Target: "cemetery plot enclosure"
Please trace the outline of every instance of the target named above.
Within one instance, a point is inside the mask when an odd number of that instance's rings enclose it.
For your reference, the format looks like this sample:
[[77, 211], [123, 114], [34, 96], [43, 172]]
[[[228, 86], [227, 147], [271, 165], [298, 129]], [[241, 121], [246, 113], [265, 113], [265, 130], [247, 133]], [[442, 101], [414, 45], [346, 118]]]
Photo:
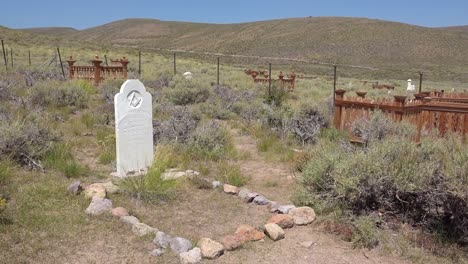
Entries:
[[[351, 131], [353, 123], [362, 118], [369, 118], [372, 112], [376, 110], [380, 110], [389, 117], [398, 122], [404, 121], [417, 126], [417, 140], [435, 130], [442, 136], [448, 132], [452, 132], [460, 134], [464, 136], [468, 135], [468, 94], [464, 93], [456, 94], [446, 94], [439, 92], [416, 94], [414, 100], [408, 100], [406, 96], [394, 96], [394, 100], [376, 100], [365, 98], [366, 92], [357, 92], [358, 98], [344, 98], [345, 90], [337, 90], [336, 93], [334, 120], [334, 125], [337, 129]], [[439, 97], [429, 97], [429, 95], [437, 96]]]
[[127, 79], [128, 70], [127, 67], [129, 61], [124, 57], [118, 60], [111, 60], [113, 66], [102, 66], [101, 64], [103, 61], [96, 55], [92, 61], [92, 66], [73, 65], [76, 62], [71, 55], [67, 61], [69, 65], [69, 79], [82, 79], [91, 81], [95, 83], [96, 85], [105, 80], [114, 79]]

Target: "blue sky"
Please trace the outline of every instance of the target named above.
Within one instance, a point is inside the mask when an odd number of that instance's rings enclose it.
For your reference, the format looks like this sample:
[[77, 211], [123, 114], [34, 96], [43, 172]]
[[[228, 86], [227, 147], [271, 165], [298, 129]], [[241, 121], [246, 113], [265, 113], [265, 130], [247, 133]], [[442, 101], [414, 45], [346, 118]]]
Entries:
[[183, 1], [179, 0], [129, 0], [125, 1], [117, 0], [113, 1], [99, 0], [2, 0], [0, 4], [0, 25], [15, 28], [55, 26], [63, 26], [83, 29], [126, 18], [152, 18], [173, 21], [186, 21], [216, 23], [233, 23], [293, 17], [322, 16], [337, 16], [374, 18], [432, 27], [460, 25], [468, 25], [468, 0], [448, 0], [444, 1], [436, 0], [405, 0], [330, 0], [326, 1], [288, 0], [279, 1], [273, 0], [268, 1], [258, 0], [232, 0], [228, 1], [214, 0]]

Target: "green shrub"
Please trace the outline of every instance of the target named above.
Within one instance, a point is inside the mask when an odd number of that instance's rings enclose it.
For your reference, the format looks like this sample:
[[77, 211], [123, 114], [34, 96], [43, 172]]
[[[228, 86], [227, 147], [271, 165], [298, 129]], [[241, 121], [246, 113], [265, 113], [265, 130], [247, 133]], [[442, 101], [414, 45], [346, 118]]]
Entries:
[[272, 88], [267, 87], [269, 86], [264, 84], [258, 86], [257, 88], [261, 89], [264, 93], [264, 102], [267, 104], [277, 106], [279, 107], [283, 105], [283, 104], [286, 100], [288, 96], [288, 94], [287, 90], [282, 88], [275, 83], [277, 82], [272, 82], [271, 87]]
[[217, 160], [223, 156], [229, 151], [230, 139], [226, 130], [221, 127], [217, 122], [212, 121], [198, 126], [194, 133], [189, 141], [190, 150], [191, 149], [195, 156], [201, 157], [207, 159]]
[[352, 242], [354, 247], [375, 248], [379, 243], [379, 239], [378, 230], [376, 224], [376, 219], [370, 216], [364, 216], [357, 219], [354, 224], [354, 231], [352, 237]]
[[11, 119], [9, 118], [0, 120], [0, 158], [6, 158], [17, 162], [22, 165], [26, 165], [32, 168], [39, 168], [39, 161], [51, 146], [51, 143], [57, 139], [57, 135], [48, 127], [47, 117], [40, 117], [32, 114], [27, 117], [19, 117], [15, 119]]
[[89, 168], [78, 163], [76, 161], [72, 153], [70, 145], [62, 142], [57, 142], [52, 144], [51, 148], [45, 153], [44, 158], [44, 163], [45, 167], [49, 169], [53, 169], [57, 170], [61, 172], [68, 178], [75, 178], [86, 175], [89, 172]]
[[57, 83], [49, 82], [45, 83], [43, 82], [30, 89], [29, 96], [29, 101], [34, 105], [45, 107], [50, 105], [58, 107], [62, 107], [66, 106], [68, 107], [85, 108], [88, 106], [89, 98], [89, 94], [80, 85], [80, 83], [72, 82], [63, 82]]
[[468, 224], [462, 220], [468, 218], [468, 149], [460, 138], [448, 138], [424, 140], [419, 144], [390, 135], [387, 139], [373, 142], [363, 149], [343, 147], [340, 143], [321, 140], [317, 146], [310, 154], [310, 160], [307, 164], [300, 182], [306, 191], [324, 201], [331, 207], [339, 205], [350, 209], [357, 214], [364, 214], [371, 211], [387, 211], [397, 214], [414, 223], [423, 225], [432, 230], [442, 231], [444, 236], [461, 242], [466, 240], [468, 236]]
[[170, 87], [167, 93], [169, 100], [173, 103], [177, 105], [186, 105], [200, 103], [205, 102], [210, 96], [210, 89], [204, 84], [197, 80], [193, 79], [186, 80], [185, 78], [176, 78], [171, 82]]

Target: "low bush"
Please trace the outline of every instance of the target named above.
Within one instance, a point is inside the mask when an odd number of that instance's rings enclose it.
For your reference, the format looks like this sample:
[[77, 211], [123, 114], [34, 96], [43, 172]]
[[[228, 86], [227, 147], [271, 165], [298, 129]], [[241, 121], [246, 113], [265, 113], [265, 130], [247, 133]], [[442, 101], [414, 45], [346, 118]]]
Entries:
[[320, 140], [317, 146], [310, 154], [310, 160], [307, 164], [300, 182], [306, 192], [317, 199], [323, 205], [330, 207], [342, 206], [358, 215], [366, 214], [372, 211], [377, 211], [399, 216], [415, 224], [424, 226], [429, 229], [438, 233], [449, 239], [464, 243], [468, 240], [468, 180], [468, 149], [461, 139], [457, 138], [427, 139], [418, 144], [395, 136], [388, 135], [385, 140], [373, 141], [364, 148], [348, 148], [339, 143], [326, 140]]
[[40, 117], [32, 113], [28, 117], [8, 118], [0, 120], [0, 158], [5, 159], [10, 159], [22, 165], [28, 166], [31, 168], [42, 168], [40, 164], [40, 160], [49, 149], [53, 141], [57, 140], [58, 136], [49, 127], [47, 117]]
[[219, 123], [211, 121], [200, 125], [195, 131], [189, 141], [190, 148], [194, 155], [199, 157], [212, 160], [216, 160], [222, 157], [227, 153], [230, 142], [229, 136], [226, 130], [219, 125]]
[[316, 139], [322, 128], [327, 126], [326, 120], [324, 116], [319, 112], [317, 108], [313, 107], [305, 106], [294, 116], [290, 123], [290, 129], [293, 135], [304, 145], [307, 143], [315, 143]]
[[188, 108], [184, 107], [177, 107], [173, 112], [172, 110], [168, 119], [160, 121], [161, 120], [153, 120], [153, 135], [155, 143], [156, 144], [172, 142], [186, 143], [190, 138], [197, 127], [199, 122], [200, 118], [192, 113]]
[[46, 107], [50, 105], [58, 107], [62, 107], [69, 106], [67, 107], [85, 108], [88, 106], [89, 96], [87, 92], [76, 82], [56, 83], [41, 83], [30, 89], [29, 96], [29, 101], [34, 105], [39, 106]]
[[177, 105], [185, 105], [201, 103], [206, 101], [210, 96], [210, 89], [204, 84], [201, 81], [193, 79], [177, 78], [170, 83], [169, 88], [167, 92], [168, 99], [173, 103]]

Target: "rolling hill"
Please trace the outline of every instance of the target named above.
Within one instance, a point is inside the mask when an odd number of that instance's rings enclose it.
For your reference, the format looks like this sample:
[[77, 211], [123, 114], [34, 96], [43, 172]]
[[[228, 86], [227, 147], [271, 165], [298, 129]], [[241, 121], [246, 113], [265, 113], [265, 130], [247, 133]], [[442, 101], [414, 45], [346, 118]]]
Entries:
[[380, 67], [425, 70], [438, 70], [446, 72], [467, 72], [466, 65], [468, 58], [468, 27], [430, 28], [386, 21], [362, 18], [326, 17], [308, 17], [235, 24], [213, 24], [163, 21], [152, 19], [126, 19], [83, 30], [76, 30], [68, 28], [47, 28], [25, 29], [26, 33], [31, 33], [99, 44], [150, 49], [154, 48], [191, 50], [203, 52], [217, 52], [231, 54], [284, 57]]

